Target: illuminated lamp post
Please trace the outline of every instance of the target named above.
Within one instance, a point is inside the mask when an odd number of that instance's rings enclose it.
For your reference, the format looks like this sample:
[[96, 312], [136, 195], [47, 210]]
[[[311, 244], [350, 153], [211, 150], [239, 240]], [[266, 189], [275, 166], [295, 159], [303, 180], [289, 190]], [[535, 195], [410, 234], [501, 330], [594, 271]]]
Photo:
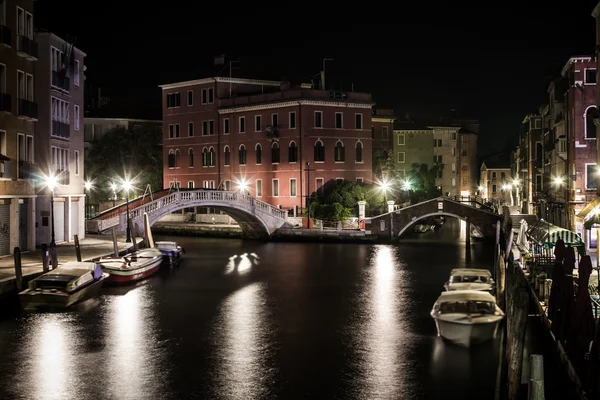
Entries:
[[126, 243], [130, 243], [131, 241], [131, 231], [129, 213], [129, 192], [132, 186], [130, 181], [129, 180], [125, 180], [122, 185], [123, 188], [126, 192], [126, 224], [127, 222], [126, 229]]
[[50, 203], [51, 207], [51, 236], [50, 247], [52, 248], [56, 246], [55, 237], [55, 233], [54, 210], [54, 190], [57, 184], [57, 181], [55, 176], [51, 174], [46, 178], [46, 184], [51, 193]]

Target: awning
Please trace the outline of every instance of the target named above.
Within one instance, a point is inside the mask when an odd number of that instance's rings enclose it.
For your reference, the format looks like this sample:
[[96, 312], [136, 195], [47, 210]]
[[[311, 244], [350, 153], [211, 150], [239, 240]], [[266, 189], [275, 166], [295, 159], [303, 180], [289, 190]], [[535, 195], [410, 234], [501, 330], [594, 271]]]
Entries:
[[546, 247], [553, 247], [559, 238], [563, 240], [566, 246], [571, 246], [576, 247], [585, 245], [579, 234], [549, 223], [542, 219], [541, 219], [532, 226], [526, 232], [527, 236], [538, 245], [543, 245]]
[[582, 218], [585, 220], [590, 218], [593, 215], [589, 215], [592, 211], [593, 210], [600, 206], [600, 197], [596, 197], [596, 198], [586, 205], [577, 215], [577, 217]]

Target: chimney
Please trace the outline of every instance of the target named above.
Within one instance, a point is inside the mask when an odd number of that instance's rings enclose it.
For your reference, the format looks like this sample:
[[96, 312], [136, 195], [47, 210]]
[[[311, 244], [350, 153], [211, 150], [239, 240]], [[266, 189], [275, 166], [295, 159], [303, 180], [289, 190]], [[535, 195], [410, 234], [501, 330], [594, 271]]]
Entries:
[[321, 90], [325, 90], [325, 71], [323, 70], [320, 72], [321, 76]]

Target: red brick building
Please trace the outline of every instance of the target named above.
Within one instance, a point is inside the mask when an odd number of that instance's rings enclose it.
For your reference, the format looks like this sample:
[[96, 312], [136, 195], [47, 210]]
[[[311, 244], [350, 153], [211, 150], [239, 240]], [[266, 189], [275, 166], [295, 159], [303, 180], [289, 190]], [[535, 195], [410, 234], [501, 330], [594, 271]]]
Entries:
[[232, 190], [245, 190], [259, 199], [286, 209], [303, 208], [306, 196], [320, 190], [326, 182], [334, 181], [372, 181], [372, 150], [371, 127], [372, 102], [370, 94], [312, 89], [311, 84], [292, 86], [286, 82], [219, 77], [161, 85], [163, 106], [164, 185], [191, 188], [198, 187]]

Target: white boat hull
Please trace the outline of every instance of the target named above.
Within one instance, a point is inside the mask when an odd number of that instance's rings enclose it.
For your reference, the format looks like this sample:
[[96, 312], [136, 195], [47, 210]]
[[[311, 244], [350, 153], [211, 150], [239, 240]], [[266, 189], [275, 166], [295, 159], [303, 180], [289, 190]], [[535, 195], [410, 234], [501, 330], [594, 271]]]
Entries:
[[447, 282], [444, 286], [446, 290], [450, 291], [455, 290], [472, 290], [492, 292], [494, 290], [493, 286], [487, 283], [449, 283]]
[[493, 339], [496, 337], [499, 325], [502, 320], [501, 318], [491, 318], [489, 322], [478, 322], [470, 323], [467, 321], [461, 322], [451, 321], [434, 317], [438, 332], [438, 336], [463, 347], [467, 347]]

